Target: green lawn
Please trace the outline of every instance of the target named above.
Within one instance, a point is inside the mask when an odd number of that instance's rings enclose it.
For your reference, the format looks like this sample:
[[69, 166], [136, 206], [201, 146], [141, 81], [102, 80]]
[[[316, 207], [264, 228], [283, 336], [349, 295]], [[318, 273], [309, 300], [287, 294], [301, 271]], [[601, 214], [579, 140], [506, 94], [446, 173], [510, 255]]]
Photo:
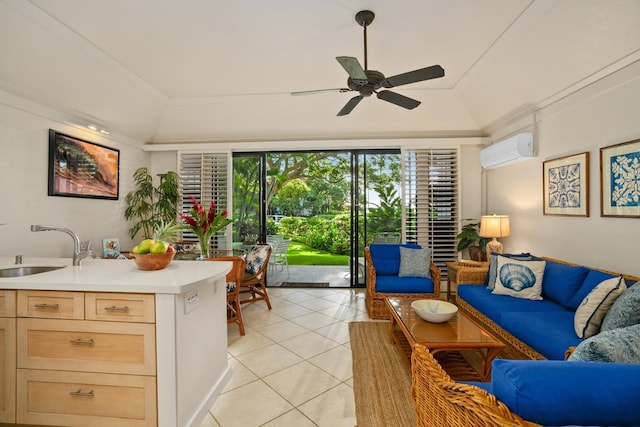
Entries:
[[289, 265], [349, 265], [349, 259], [348, 255], [338, 255], [312, 248], [298, 242], [292, 242], [287, 253]]

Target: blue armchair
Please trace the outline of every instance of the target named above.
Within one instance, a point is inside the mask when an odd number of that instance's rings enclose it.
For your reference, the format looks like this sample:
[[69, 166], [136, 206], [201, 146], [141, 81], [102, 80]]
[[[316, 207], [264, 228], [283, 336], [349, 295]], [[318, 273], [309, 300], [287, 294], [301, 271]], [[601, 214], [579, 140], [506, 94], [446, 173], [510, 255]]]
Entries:
[[389, 314], [384, 303], [384, 298], [400, 297], [417, 299], [434, 298], [440, 298], [440, 284], [441, 276], [439, 268], [429, 259], [428, 265], [423, 265], [424, 274], [416, 275], [401, 275], [401, 247], [412, 249], [421, 249], [421, 245], [413, 244], [373, 244], [365, 248], [365, 258], [367, 266], [367, 275], [365, 300], [368, 314], [371, 319], [389, 319]]

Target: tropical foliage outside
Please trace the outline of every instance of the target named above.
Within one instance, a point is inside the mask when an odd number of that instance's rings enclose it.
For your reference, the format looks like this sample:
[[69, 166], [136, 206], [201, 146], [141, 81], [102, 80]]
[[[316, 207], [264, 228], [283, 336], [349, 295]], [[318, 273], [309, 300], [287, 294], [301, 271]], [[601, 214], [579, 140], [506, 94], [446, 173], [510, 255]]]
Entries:
[[[279, 153], [268, 155], [266, 163], [267, 187], [265, 193], [268, 216], [277, 217], [278, 221], [267, 219], [267, 234], [277, 234], [282, 235], [307, 248], [306, 257], [317, 258], [315, 262], [330, 265], [347, 265], [350, 248], [350, 217], [351, 165], [348, 153]], [[399, 232], [401, 228], [401, 213], [402, 205], [398, 187], [400, 180], [400, 163], [398, 154], [371, 154], [361, 163], [366, 164], [367, 187], [360, 190], [361, 198], [358, 202], [360, 229], [366, 230], [367, 241], [361, 241], [361, 247], [371, 242], [376, 234], [384, 232]], [[234, 157], [234, 241], [248, 242], [255, 241], [259, 233], [258, 213], [260, 209], [260, 167], [255, 157]], [[296, 254], [297, 247], [294, 243], [289, 249], [289, 263], [295, 265], [303, 259]], [[309, 250], [324, 254], [324, 258], [310, 255]], [[331, 254], [343, 257], [330, 257]]]

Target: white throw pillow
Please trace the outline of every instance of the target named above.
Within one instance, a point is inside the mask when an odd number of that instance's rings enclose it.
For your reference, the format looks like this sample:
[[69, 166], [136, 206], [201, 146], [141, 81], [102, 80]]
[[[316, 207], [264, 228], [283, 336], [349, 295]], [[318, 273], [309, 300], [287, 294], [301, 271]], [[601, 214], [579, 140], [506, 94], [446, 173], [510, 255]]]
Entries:
[[587, 338], [597, 334], [600, 330], [602, 321], [609, 309], [626, 288], [625, 284], [621, 277], [615, 277], [603, 281], [599, 284], [583, 299], [574, 316], [574, 326], [576, 334], [580, 338]]
[[507, 258], [503, 256], [498, 256], [497, 259], [496, 280], [492, 294], [505, 295], [523, 299], [541, 300], [542, 282], [546, 261], [523, 261]]

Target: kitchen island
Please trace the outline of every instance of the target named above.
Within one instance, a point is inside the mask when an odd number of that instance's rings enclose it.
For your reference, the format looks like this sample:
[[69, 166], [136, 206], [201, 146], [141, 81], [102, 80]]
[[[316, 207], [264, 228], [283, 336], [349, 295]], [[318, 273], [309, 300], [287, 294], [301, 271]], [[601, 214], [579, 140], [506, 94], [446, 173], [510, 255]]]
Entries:
[[[0, 422], [40, 425], [151, 426], [169, 427], [198, 426], [230, 378], [227, 354], [225, 275], [231, 268], [231, 262], [175, 261], [161, 271], [140, 271], [131, 260], [84, 259], [80, 266], [71, 266], [71, 259], [35, 258], [24, 257], [22, 266], [64, 266], [56, 270], [22, 277], [0, 278], [0, 334], [5, 354], [0, 354], [0, 378], [4, 378], [4, 389], [0, 391]], [[0, 258], [0, 269], [18, 267], [12, 259]]]

